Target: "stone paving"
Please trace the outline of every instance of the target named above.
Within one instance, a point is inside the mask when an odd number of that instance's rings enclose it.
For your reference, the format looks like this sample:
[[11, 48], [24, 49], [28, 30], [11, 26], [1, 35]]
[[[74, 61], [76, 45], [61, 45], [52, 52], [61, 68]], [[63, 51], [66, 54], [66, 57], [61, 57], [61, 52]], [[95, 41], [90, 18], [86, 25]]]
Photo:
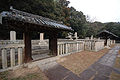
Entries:
[[[115, 62], [115, 60], [117, 56], [118, 52], [120, 48], [119, 46], [116, 46], [113, 48], [106, 54], [102, 57], [96, 62], [87, 69], [84, 71], [79, 75], [81, 79], [82, 77], [82, 80], [90, 80], [88, 79], [92, 78], [92, 80], [109, 80], [110, 72], [111, 74], [112, 70], [116, 70], [113, 68], [113, 66]], [[118, 71], [117, 69], [116, 71]]]
[[80, 80], [80, 78], [69, 70], [60, 65], [56, 65], [55, 67], [54, 65], [54, 68], [49, 69], [45, 71], [44, 72], [48, 78], [50, 80]]
[[[64, 67], [60, 65], [54, 61], [53, 64], [52, 63], [46, 64], [48, 67], [46, 67], [43, 65], [37, 65], [41, 68], [44, 68], [44, 72], [49, 79], [50, 80], [109, 80], [109, 77], [112, 71], [112, 70], [118, 72], [116, 73], [120, 73], [120, 70], [118, 70], [114, 68], [113, 67], [116, 57], [118, 53], [118, 51], [120, 48], [119, 46], [116, 46], [113, 48], [106, 54], [102, 57], [96, 62], [89, 67], [89, 68], [85, 70], [81, 73], [78, 75], [75, 74], [69, 70]], [[49, 68], [49, 66], [50, 66], [52, 65], [52, 67]]]

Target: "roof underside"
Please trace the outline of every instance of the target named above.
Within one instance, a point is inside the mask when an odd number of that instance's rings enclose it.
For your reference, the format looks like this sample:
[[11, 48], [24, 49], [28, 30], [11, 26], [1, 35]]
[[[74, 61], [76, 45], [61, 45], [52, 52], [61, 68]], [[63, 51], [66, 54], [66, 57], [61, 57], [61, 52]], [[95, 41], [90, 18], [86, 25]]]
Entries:
[[106, 30], [105, 30], [101, 31], [101, 32], [97, 34], [97, 36], [105, 38], [109, 38], [114, 39], [120, 38], [118, 36]]
[[3, 11], [0, 15], [0, 22], [2, 25], [6, 25], [13, 29], [17, 30], [21, 30], [25, 28], [27, 28], [31, 30], [31, 31], [42, 30], [59, 30], [72, 31], [71, 27], [69, 27], [65, 25], [61, 24], [63, 23], [58, 23], [57, 21], [51, 20], [51, 19], [36, 15], [21, 11], [14, 9], [10, 9], [10, 11]]

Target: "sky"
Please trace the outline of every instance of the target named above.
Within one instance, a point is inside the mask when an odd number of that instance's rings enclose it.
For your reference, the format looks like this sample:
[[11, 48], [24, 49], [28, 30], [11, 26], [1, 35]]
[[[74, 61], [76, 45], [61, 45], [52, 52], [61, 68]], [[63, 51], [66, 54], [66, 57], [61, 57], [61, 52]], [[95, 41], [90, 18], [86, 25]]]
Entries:
[[68, 0], [66, 1], [70, 1], [69, 7], [73, 6], [77, 11], [82, 11], [84, 14], [89, 16], [91, 21], [95, 21], [106, 22], [120, 22], [120, 0]]

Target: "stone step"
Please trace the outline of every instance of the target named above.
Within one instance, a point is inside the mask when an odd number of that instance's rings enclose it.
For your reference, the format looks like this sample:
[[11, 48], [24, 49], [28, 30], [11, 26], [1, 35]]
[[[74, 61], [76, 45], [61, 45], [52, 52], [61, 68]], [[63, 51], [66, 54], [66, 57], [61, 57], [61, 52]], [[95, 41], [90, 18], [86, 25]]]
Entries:
[[50, 51], [46, 49], [40, 49], [38, 50], [34, 50], [32, 51], [32, 55], [36, 55], [41, 54], [49, 53]]
[[55, 56], [57, 57], [52, 57], [41, 60], [36, 61], [29, 64], [28, 63], [28, 68], [31, 68], [36, 66], [45, 65], [51, 63], [53, 63], [61, 57]]
[[43, 59], [51, 57], [49, 54], [50, 53], [46, 53], [42, 54], [32, 55], [33, 60], [36, 60]]

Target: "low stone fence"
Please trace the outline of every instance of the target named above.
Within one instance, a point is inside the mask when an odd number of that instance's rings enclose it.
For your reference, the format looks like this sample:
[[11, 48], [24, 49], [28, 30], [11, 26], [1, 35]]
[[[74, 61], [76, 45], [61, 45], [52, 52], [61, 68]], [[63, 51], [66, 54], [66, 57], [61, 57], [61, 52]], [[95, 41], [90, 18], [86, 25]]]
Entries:
[[98, 51], [104, 48], [104, 40], [84, 40], [85, 44], [84, 45], [84, 49], [90, 51]]
[[[58, 40], [58, 44], [57, 47], [58, 51], [57, 53], [58, 57], [60, 55], [67, 55], [73, 53], [79, 52], [84, 50], [93, 51], [98, 51], [104, 48], [104, 40], [94, 40], [96, 39], [92, 40], [88, 39], [89, 40], [85, 39], [80, 39], [76, 40]], [[6, 47], [2, 46], [0, 48], [0, 64], [1, 68], [0, 69], [6, 69], [10, 67], [11, 67], [11, 68], [15, 66], [20, 65], [23, 63], [23, 51], [24, 45], [19, 45], [21, 44], [22, 44], [23, 41], [21, 39], [21, 43], [19, 40], [19, 44], [18, 46], [12, 46], [8, 47], [10, 46]], [[32, 46], [33, 51], [35, 49], [37, 49], [41, 48], [39, 44], [38, 46], [39, 40], [33, 40], [33, 43], [38, 45]], [[109, 40], [108, 42], [108, 46], [109, 45], [115, 44], [115, 41]], [[48, 44], [48, 40], [46, 40], [47, 44]], [[10, 41], [5, 41], [8, 42]], [[46, 46], [48, 47], [48, 45]]]
[[104, 41], [97, 41], [99, 42], [95, 42], [94, 45], [95, 45], [93, 49], [95, 50], [93, 51], [98, 51], [104, 49]]
[[[23, 63], [23, 59], [24, 53], [23, 55], [24, 49], [24, 45], [8, 45], [10, 46], [1, 47], [0, 50], [0, 72], [4, 70], [11, 69], [14, 67], [19, 66], [21, 66]], [[33, 47], [32, 45], [32, 50], [41, 49], [42, 48], [46, 48], [46, 46], [34, 45]]]
[[113, 44], [115, 44], [115, 40], [112, 40], [108, 39], [107, 42], [107, 46], [109, 46]]
[[58, 53], [57, 51], [58, 55], [62, 55], [67, 54], [79, 52], [84, 50], [84, 42], [79, 42], [75, 41], [77, 42], [59, 42], [58, 45], [58, 49], [57, 47], [58, 51], [57, 49]]
[[3, 63], [0, 63], [1, 69], [5, 69], [11, 67], [18, 66], [16, 65], [21, 65], [23, 62], [23, 47], [11, 47], [9, 48], [1, 48], [1, 62]]

